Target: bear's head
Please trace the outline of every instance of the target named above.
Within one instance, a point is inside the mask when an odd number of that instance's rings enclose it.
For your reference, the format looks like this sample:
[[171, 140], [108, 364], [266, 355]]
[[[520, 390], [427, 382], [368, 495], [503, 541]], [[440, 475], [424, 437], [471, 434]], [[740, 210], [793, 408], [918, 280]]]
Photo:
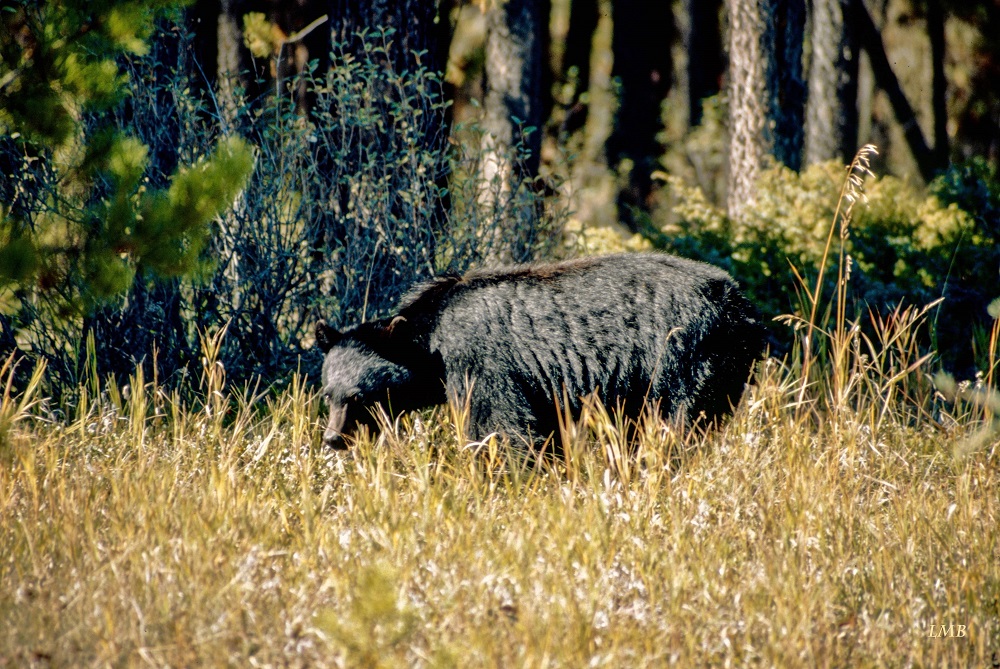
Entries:
[[428, 382], [420, 377], [420, 359], [414, 353], [413, 346], [400, 331], [401, 317], [390, 321], [386, 320], [369, 323], [341, 332], [320, 321], [316, 327], [316, 342], [325, 355], [322, 370], [322, 394], [328, 409], [328, 418], [323, 437], [324, 445], [335, 448], [346, 448], [345, 437], [351, 436], [361, 424], [374, 429], [379, 405], [391, 416], [399, 412], [429, 404], [420, 398], [428, 395], [420, 389]]

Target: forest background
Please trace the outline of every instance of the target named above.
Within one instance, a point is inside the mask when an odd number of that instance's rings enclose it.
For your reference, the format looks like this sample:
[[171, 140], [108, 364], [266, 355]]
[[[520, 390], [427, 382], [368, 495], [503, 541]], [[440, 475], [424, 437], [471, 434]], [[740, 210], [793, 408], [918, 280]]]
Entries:
[[[385, 313], [406, 287], [431, 274], [483, 264], [628, 248], [658, 247], [721, 264], [738, 278], [769, 318], [801, 309], [793, 273], [816, 277], [844, 166], [862, 144], [877, 144], [868, 207], [860, 210], [847, 243], [853, 264], [852, 307], [858, 314], [946, 298], [935, 312], [931, 340], [945, 367], [966, 379], [983, 370], [989, 303], [998, 295], [998, 156], [1000, 101], [996, 88], [1000, 11], [994, 4], [856, 0], [638, 3], [622, 0], [465, 2], [201, 2], [170, 11], [149, 2], [146, 31], [117, 51], [93, 42], [53, 44], [52, 25], [93, 38], [102, 13], [145, 3], [10, 5], [4, 15], [6, 133], [2, 140], [4, 226], [2, 350], [46, 360], [54, 394], [79, 386], [88, 337], [98, 373], [124, 379], [138, 365], [174, 385], [198, 359], [198, 333], [230, 323], [222, 359], [233, 381], [288, 379], [318, 317], [343, 325]], [[176, 187], [174, 173], [205, 158], [220, 139], [231, 160], [214, 178], [229, 187], [192, 222], [150, 195]], [[52, 91], [67, 98], [73, 87], [50, 84], [76, 46], [75, 62], [110, 56], [124, 75], [104, 99], [53, 104]], [[26, 131], [18, 119], [47, 120], [59, 108], [74, 122], [59, 138]], [[36, 79], [49, 89], [33, 102], [23, 74], [47, 52], [55, 64]], [[785, 352], [793, 340], [787, 328], [773, 325], [772, 347]], [[94, 149], [111, 136], [128, 139], [127, 150]], [[135, 32], [141, 14], [120, 12], [116, 22]]]

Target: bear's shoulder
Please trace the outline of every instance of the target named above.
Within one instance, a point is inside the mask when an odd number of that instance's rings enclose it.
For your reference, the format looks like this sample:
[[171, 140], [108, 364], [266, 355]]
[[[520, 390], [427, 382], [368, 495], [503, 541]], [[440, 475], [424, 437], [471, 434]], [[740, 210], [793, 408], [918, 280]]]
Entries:
[[464, 280], [462, 276], [455, 274], [446, 274], [423, 282], [410, 289], [400, 300], [397, 307], [399, 315], [407, 317], [413, 314], [436, 312], [439, 308], [441, 303], [453, 289]]

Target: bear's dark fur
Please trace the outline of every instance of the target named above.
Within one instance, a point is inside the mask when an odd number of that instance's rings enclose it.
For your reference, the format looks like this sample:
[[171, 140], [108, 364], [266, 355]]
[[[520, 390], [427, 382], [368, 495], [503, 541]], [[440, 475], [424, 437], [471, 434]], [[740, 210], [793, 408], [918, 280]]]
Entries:
[[558, 429], [558, 408], [568, 397], [573, 413], [580, 411], [580, 398], [595, 391], [608, 408], [621, 407], [627, 417], [636, 418], [644, 406], [657, 403], [663, 417], [710, 422], [730, 412], [741, 396], [753, 364], [763, 352], [763, 332], [755, 311], [726, 272], [707, 264], [659, 253], [615, 255], [442, 277], [417, 287], [402, 299], [396, 316], [340, 332], [318, 323], [317, 342], [326, 355], [322, 372], [323, 393], [331, 412], [323, 441], [337, 447], [358, 423], [369, 422], [376, 402], [392, 413], [432, 406], [450, 400], [470, 403], [470, 437], [479, 440], [494, 432], [537, 445]]

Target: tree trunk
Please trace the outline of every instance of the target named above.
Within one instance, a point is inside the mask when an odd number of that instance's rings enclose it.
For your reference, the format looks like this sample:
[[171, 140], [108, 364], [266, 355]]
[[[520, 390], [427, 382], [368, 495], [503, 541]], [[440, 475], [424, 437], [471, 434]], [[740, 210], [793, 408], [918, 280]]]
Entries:
[[571, 4], [571, 10], [568, 30], [565, 40], [564, 54], [562, 66], [562, 82], [571, 87], [571, 92], [567, 99], [561, 100], [566, 109], [562, 130], [568, 134], [575, 132], [586, 125], [588, 106], [583, 98], [589, 89], [593, 40], [598, 23], [598, 7], [597, 0], [574, 0]]
[[217, 25], [216, 74], [219, 92], [220, 110], [224, 129], [232, 125], [239, 105], [235, 98], [235, 91], [244, 72], [242, 53], [243, 43], [241, 17], [244, 3], [240, 0], [220, 0], [220, 8]]
[[670, 49], [675, 31], [673, 13], [669, 2], [648, 3], [641, 0], [617, 0], [613, 6], [614, 31], [612, 41], [614, 62], [612, 72], [619, 82], [619, 107], [613, 132], [608, 141], [609, 165], [618, 170], [620, 180], [617, 203], [619, 221], [635, 231], [640, 227], [637, 214], [648, 210], [648, 201], [652, 188], [651, 175], [662, 152], [662, 147], [657, 140], [657, 134], [663, 128], [661, 106], [672, 84], [672, 59]]
[[481, 157], [480, 215], [491, 221], [492, 238], [487, 241], [487, 257], [494, 262], [507, 262], [527, 259], [535, 239], [538, 215], [528, 198], [518, 197], [521, 188], [532, 188], [539, 169], [542, 133], [543, 32], [548, 31], [548, 3], [537, 0], [493, 0], [487, 14], [484, 74], [484, 109]]
[[766, 152], [764, 130], [766, 123], [765, 66], [762, 48], [764, 21], [757, 0], [726, 0], [730, 24], [729, 35], [729, 82], [728, 86], [730, 131], [728, 213], [731, 218], [738, 219], [745, 205], [754, 199], [757, 178]]
[[927, 0], [927, 12], [926, 16], [927, 28], [931, 46], [932, 72], [932, 105], [934, 120], [934, 161], [937, 166], [944, 166], [948, 164], [950, 151], [947, 129], [947, 83], [945, 75], [945, 25], [946, 17], [940, 0]]
[[720, 19], [722, 0], [685, 0], [689, 21], [689, 28], [686, 45], [687, 55], [689, 126], [694, 127], [701, 123], [703, 108], [702, 100], [720, 93], [725, 66]]
[[772, 154], [778, 162], [796, 171], [801, 167], [805, 102], [805, 83], [803, 75], [802, 55], [806, 10], [804, 0], [772, 0], [764, 13], [764, 47], [762, 51], [765, 55], [769, 122], [766, 128]]
[[858, 84], [858, 48], [854, 30], [856, 5], [861, 0], [813, 0], [811, 23], [812, 56], [809, 79], [809, 90], [806, 117], [806, 165], [836, 159], [845, 162], [854, 154], [858, 143], [858, 115], [857, 106]]
[[728, 212], [731, 218], [738, 218], [746, 205], [754, 200], [757, 179], [766, 156], [770, 155], [779, 162], [794, 169], [800, 168], [802, 151], [805, 83], [802, 76], [802, 45], [804, 32], [805, 10], [803, 0], [727, 0], [730, 21], [729, 42], [729, 92], [730, 146]]

